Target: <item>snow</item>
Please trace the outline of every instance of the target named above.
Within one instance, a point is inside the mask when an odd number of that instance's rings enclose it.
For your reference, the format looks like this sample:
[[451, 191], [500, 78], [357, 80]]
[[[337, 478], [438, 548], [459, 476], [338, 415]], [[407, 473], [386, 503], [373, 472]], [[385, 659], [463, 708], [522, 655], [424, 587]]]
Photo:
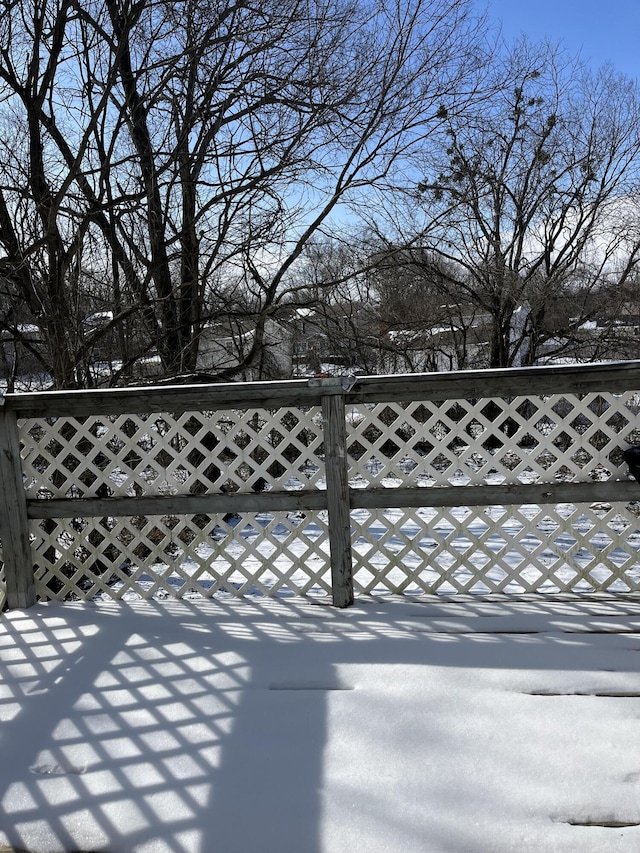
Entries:
[[114, 317], [113, 311], [107, 310], [93, 313], [84, 319], [83, 324], [87, 327], [96, 327], [104, 325], [113, 321]]
[[489, 853], [559, 851], [587, 853], [640, 850], [640, 600], [595, 596], [583, 600], [541, 598], [369, 598], [342, 612], [318, 601], [265, 599], [107, 603], [48, 603], [0, 617], [0, 842], [39, 853], [86, 850], [120, 853]]

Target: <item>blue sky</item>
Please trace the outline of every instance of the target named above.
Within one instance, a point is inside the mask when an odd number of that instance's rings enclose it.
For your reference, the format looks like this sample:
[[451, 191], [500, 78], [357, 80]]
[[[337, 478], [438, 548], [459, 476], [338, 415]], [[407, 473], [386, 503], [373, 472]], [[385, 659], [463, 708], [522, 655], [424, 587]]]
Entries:
[[487, 8], [489, 20], [493, 23], [502, 23], [503, 34], [509, 42], [524, 32], [534, 40], [546, 37], [560, 41], [572, 52], [580, 51], [582, 58], [595, 68], [610, 60], [617, 70], [640, 80], [640, 0], [478, 0], [478, 8]]

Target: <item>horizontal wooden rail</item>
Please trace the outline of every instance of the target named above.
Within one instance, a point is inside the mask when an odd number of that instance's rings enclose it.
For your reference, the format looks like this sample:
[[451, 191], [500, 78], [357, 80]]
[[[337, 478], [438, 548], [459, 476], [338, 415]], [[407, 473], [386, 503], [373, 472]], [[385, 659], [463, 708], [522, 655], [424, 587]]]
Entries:
[[3, 400], [6, 408], [15, 412], [17, 417], [79, 417], [95, 415], [197, 411], [218, 411], [227, 409], [296, 407], [319, 406], [323, 397], [343, 393], [345, 383], [339, 378], [275, 382], [229, 383], [210, 385], [182, 385], [161, 387], [140, 387], [88, 390], [57, 391], [6, 395]]
[[171, 495], [103, 498], [37, 499], [27, 500], [27, 515], [31, 519], [87, 517], [112, 517], [146, 515], [224, 514], [238, 512], [266, 512], [308, 510], [313, 511], [327, 508], [327, 495], [325, 491], [302, 491], [267, 492], [255, 494], [239, 494]]
[[347, 403], [370, 402], [409, 402], [413, 400], [447, 400], [519, 396], [535, 394], [546, 395], [566, 393], [576, 394], [603, 391], [616, 393], [640, 387], [640, 360], [585, 365], [541, 366], [522, 368], [444, 372], [424, 374], [366, 377], [359, 377], [345, 398]]
[[586, 365], [550, 366], [504, 369], [360, 377], [353, 379], [336, 378], [246, 383], [60, 391], [5, 395], [3, 404], [19, 417], [46, 417], [219, 410], [251, 408], [278, 408], [284, 406], [317, 406], [327, 395], [342, 394], [347, 405], [362, 402], [407, 402], [413, 400], [448, 400], [533, 394], [584, 393], [601, 391], [616, 392], [640, 387], [640, 360]]
[[607, 481], [594, 483], [518, 484], [514, 485], [468, 486], [409, 488], [352, 489], [350, 499], [352, 508], [380, 509], [389, 508], [414, 508], [427, 507], [539, 505], [564, 503], [625, 502], [640, 500], [640, 485], [634, 481]]
[[[569, 483], [398, 488], [349, 489], [349, 505], [353, 509], [419, 508], [424, 507], [482, 506], [573, 503], [624, 502], [640, 500], [640, 485], [634, 481], [606, 481], [590, 483]], [[132, 497], [57, 499], [31, 499], [26, 501], [28, 517], [32, 519], [87, 517], [118, 517], [144, 515], [223, 514], [237, 512], [316, 511], [328, 508], [327, 492], [323, 490], [297, 491], [292, 490], [254, 494], [169, 495]]]

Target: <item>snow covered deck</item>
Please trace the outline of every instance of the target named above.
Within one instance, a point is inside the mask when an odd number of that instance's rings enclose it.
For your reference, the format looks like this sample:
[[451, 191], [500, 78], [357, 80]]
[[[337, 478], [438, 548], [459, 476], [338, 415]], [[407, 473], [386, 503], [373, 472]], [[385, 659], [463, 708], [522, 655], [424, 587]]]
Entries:
[[0, 842], [41, 853], [76, 850], [147, 853], [507, 853], [638, 851], [640, 841], [640, 598], [592, 595], [587, 598], [491, 597], [358, 599], [354, 608], [340, 610], [301, 599], [47, 603], [0, 617]]

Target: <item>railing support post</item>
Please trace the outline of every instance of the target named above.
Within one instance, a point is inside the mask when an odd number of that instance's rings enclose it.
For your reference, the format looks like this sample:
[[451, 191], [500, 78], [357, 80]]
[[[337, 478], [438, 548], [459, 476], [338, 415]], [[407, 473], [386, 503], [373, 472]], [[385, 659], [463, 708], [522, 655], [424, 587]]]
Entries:
[[322, 396], [328, 515], [333, 605], [342, 608], [352, 605], [354, 600], [352, 566], [350, 507], [347, 462], [347, 448], [344, 398], [339, 385], [335, 392]]
[[15, 414], [4, 406], [3, 398], [0, 402], [0, 484], [2, 488], [2, 495], [0, 499], [0, 532], [8, 606], [12, 609], [28, 608], [37, 603], [28, 525], [26, 498], [23, 482], [18, 431]]

